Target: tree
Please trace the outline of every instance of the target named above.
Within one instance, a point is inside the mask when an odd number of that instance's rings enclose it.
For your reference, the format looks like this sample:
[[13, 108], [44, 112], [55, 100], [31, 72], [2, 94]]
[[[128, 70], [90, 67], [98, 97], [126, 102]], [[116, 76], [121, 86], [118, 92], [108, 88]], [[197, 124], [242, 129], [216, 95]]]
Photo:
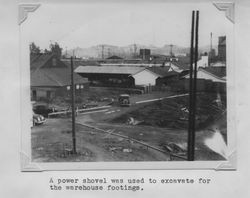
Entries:
[[30, 49], [30, 53], [33, 54], [37, 54], [41, 53], [40, 47], [36, 46], [37, 45], [33, 42], [32, 42], [29, 47]]
[[44, 51], [45, 54], [52, 53], [50, 51], [45, 48]]
[[59, 58], [61, 58], [62, 54], [62, 49], [56, 41], [54, 44], [50, 44], [50, 51], [54, 54]]

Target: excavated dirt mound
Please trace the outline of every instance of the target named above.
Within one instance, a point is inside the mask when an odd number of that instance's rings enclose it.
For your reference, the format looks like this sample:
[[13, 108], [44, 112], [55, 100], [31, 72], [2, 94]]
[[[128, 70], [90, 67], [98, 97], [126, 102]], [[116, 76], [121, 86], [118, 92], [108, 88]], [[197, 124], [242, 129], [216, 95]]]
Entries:
[[[166, 99], [161, 101], [151, 102], [144, 106], [140, 108], [115, 118], [110, 122], [117, 123], [126, 123], [131, 117], [137, 120], [141, 120], [140, 125], [147, 125], [159, 127], [163, 127], [179, 129], [187, 129], [188, 125], [188, 112], [189, 96], [185, 97], [182, 97], [170, 99]], [[218, 98], [217, 94], [211, 93], [200, 93], [197, 95], [196, 122], [197, 129], [206, 128], [220, 118], [222, 114], [226, 109], [226, 99], [224, 95], [220, 95], [221, 102], [218, 106]], [[224, 125], [223, 128], [227, 128]], [[226, 125], [226, 123], [223, 124]]]

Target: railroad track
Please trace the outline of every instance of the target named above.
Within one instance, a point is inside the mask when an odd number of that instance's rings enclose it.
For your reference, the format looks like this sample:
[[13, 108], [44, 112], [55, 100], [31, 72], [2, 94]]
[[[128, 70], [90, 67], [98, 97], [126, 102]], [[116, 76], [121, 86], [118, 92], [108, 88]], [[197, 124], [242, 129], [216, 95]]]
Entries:
[[107, 133], [107, 134], [123, 138], [132, 142], [134, 142], [144, 146], [148, 149], [149, 148], [165, 154], [169, 155], [171, 160], [174, 157], [184, 160], [187, 160], [187, 158], [178, 155], [170, 152], [168, 152], [155, 146], [149, 144], [139, 140], [132, 138], [131, 137], [116, 133], [113, 132], [113, 131], [101, 129], [97, 127], [81, 123], [76, 123], [89, 128], [94, 129], [103, 133]]

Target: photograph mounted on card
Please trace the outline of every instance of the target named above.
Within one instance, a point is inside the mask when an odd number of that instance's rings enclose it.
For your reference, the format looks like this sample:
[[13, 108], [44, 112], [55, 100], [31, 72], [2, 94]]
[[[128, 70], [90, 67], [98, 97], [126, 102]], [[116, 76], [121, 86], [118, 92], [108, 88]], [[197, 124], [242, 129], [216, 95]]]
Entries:
[[236, 170], [236, 139], [234, 89], [234, 2], [219, 2], [203, 1], [199, 3], [179, 1], [175, 3], [171, 1], [106, 1], [87, 1], [70, 3], [35, 3], [19, 5], [20, 52], [22, 132], [21, 137], [21, 171], [67, 170], [172, 169], [201, 169]]

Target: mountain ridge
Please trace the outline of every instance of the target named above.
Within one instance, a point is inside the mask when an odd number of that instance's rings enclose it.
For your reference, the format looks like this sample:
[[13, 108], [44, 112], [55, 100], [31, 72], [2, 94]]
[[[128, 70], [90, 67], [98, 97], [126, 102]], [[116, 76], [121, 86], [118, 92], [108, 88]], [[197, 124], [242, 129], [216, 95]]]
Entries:
[[[166, 44], [160, 47], [155, 46], [153, 45], [131, 44], [123, 46], [119, 46], [104, 44], [99, 44], [97, 45], [96, 45], [84, 48], [78, 47], [64, 51], [63, 52], [64, 55], [68, 56], [72, 56], [73, 54], [77, 57], [82, 58], [102, 58], [102, 56], [105, 58], [109, 57], [113, 55], [119, 56], [125, 58], [132, 57], [139, 54], [139, 50], [144, 48], [149, 49], [151, 50], [151, 54], [153, 54], [158, 55], [156, 54], [165, 55], [169, 55], [171, 49], [170, 44]], [[172, 45], [172, 52], [177, 55], [181, 55], [188, 54], [190, 50], [189, 47], [184, 47], [176, 45]], [[199, 53], [209, 52], [210, 50], [210, 45], [205, 45], [207, 46], [203, 46], [199, 47]], [[217, 50], [216, 47], [215, 50]]]

